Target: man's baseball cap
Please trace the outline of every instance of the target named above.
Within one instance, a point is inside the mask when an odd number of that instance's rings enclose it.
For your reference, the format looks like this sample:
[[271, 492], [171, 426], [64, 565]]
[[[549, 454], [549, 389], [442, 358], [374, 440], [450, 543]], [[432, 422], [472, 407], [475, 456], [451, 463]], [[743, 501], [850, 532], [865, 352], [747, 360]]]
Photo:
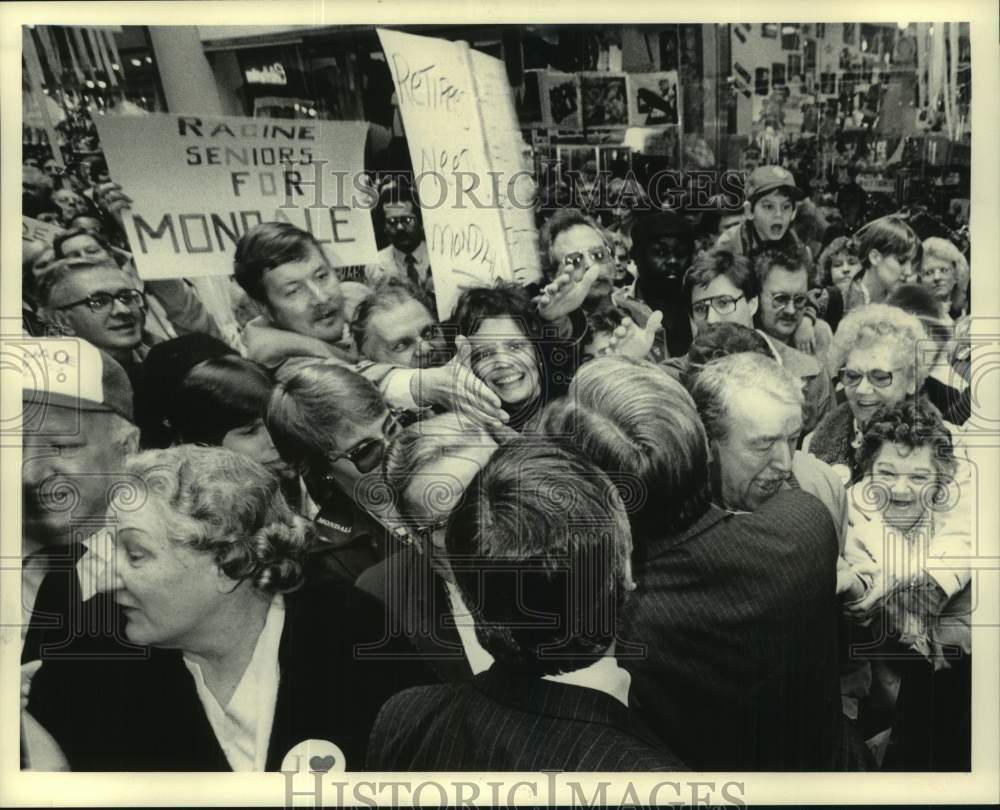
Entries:
[[745, 185], [745, 199], [752, 204], [760, 197], [777, 189], [785, 189], [793, 199], [798, 200], [806, 197], [805, 192], [797, 187], [793, 174], [783, 167], [771, 165], [758, 166], [750, 175]]
[[133, 423], [133, 389], [126, 373], [120, 364], [109, 355], [83, 339], [67, 337], [39, 338], [7, 343], [7, 351], [19, 352], [23, 375], [22, 401], [25, 408], [24, 419], [28, 422], [28, 408], [63, 407], [80, 411], [114, 413]]

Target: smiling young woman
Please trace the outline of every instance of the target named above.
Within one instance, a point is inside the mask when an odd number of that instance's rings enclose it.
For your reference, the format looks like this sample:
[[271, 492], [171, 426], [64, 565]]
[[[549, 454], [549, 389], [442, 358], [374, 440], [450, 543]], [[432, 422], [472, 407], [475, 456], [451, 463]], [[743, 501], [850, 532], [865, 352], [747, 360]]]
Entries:
[[493, 288], [470, 289], [463, 293], [456, 305], [452, 320], [458, 334], [467, 337], [471, 346], [471, 366], [474, 374], [499, 396], [510, 417], [508, 426], [520, 431], [549, 401], [565, 392], [577, 364], [579, 354], [573, 338], [560, 339], [544, 328], [544, 323], [524, 288], [514, 285], [499, 285]]

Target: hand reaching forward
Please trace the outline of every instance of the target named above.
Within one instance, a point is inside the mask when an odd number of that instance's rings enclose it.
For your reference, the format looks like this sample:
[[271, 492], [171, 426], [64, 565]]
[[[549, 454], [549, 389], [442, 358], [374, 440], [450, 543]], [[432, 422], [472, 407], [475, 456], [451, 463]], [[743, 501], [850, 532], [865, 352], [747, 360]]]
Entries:
[[536, 299], [539, 314], [544, 320], [555, 321], [568, 315], [582, 305], [595, 281], [599, 276], [602, 268], [600, 264], [594, 263], [585, 270], [567, 270], [559, 274], [551, 283], [547, 285]]
[[644, 328], [640, 328], [631, 318], [625, 317], [622, 321], [621, 325], [616, 328], [609, 342], [609, 353], [617, 354], [636, 359], [644, 359], [652, 349], [655, 340], [656, 334], [662, 323], [663, 317], [662, 311], [656, 310], [650, 315]]

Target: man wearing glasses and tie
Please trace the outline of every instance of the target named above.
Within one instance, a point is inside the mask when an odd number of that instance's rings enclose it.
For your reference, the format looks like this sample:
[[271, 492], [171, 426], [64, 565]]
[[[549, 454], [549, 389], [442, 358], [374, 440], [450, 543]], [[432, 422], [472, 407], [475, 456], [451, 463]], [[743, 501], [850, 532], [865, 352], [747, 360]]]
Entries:
[[142, 360], [148, 348], [144, 343], [146, 311], [146, 299], [135, 278], [109, 259], [72, 258], [54, 262], [38, 282], [40, 309], [44, 321], [62, 335], [80, 337], [108, 354], [120, 363], [134, 382]]
[[383, 216], [384, 235], [391, 244], [379, 252], [377, 263], [365, 269], [365, 283], [372, 287], [391, 279], [407, 285], [434, 303], [434, 287], [429, 258], [419, 207], [408, 185], [401, 183], [387, 185], [380, 194], [379, 202]]

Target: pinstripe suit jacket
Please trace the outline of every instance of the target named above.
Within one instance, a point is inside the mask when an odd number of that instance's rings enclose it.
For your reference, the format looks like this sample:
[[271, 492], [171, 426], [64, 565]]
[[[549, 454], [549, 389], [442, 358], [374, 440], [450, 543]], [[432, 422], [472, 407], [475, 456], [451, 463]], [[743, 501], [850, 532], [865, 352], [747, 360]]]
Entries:
[[714, 506], [687, 531], [649, 543], [647, 559], [637, 573], [638, 586], [625, 610], [624, 640], [645, 646], [645, 652], [628, 658], [619, 644], [619, 661], [632, 675], [632, 700], [642, 719], [685, 761], [697, 770], [824, 770], [849, 768], [844, 751], [847, 732], [840, 713], [835, 583], [838, 540], [829, 512], [817, 498], [799, 490], [781, 492], [752, 514], [734, 515]]
[[551, 770], [574, 772], [671, 771], [687, 770], [684, 764], [638, 729], [629, 710], [614, 697], [598, 690], [546, 680], [536, 676], [515, 674], [496, 665], [465, 683], [411, 688], [396, 695], [383, 706], [369, 740], [367, 769], [381, 771], [528, 771]]

